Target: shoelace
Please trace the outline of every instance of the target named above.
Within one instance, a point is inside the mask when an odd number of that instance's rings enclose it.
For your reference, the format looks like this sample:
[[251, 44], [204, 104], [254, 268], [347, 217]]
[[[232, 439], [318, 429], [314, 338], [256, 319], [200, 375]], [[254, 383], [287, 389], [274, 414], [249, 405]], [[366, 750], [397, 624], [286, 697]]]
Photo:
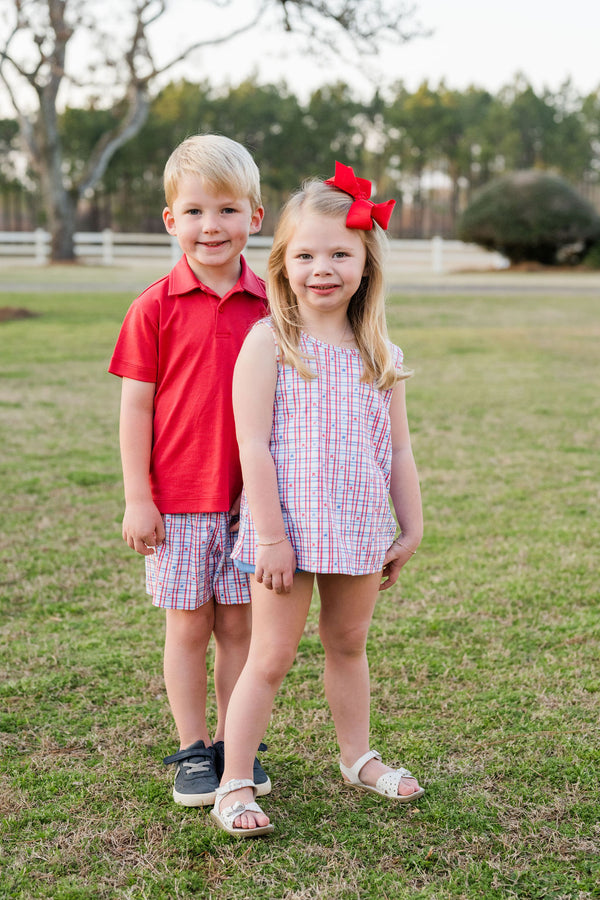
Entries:
[[204, 759], [204, 761], [195, 763], [191, 762], [184, 761], [181, 765], [188, 770], [187, 775], [202, 773], [206, 771], [210, 766], [210, 761]]

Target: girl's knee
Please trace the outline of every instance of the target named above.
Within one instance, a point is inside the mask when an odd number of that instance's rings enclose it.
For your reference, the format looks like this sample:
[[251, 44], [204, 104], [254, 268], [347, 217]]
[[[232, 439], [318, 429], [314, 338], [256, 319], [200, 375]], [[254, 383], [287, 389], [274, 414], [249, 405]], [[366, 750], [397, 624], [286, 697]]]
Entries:
[[272, 652], [261, 652], [249, 658], [249, 664], [253, 670], [256, 678], [273, 686], [279, 686], [291, 668], [295, 659], [296, 653], [296, 648], [284, 648], [279, 647], [272, 650]]
[[365, 653], [368, 633], [368, 628], [358, 626], [356, 627], [347, 627], [337, 628], [333, 630], [321, 627], [320, 631], [320, 635], [326, 656], [336, 655], [347, 657], [356, 657], [361, 656]]

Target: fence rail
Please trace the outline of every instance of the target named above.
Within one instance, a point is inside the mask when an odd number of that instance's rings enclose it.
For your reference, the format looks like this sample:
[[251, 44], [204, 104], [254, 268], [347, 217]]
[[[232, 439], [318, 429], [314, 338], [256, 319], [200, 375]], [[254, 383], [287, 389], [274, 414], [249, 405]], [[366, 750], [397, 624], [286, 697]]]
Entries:
[[[504, 268], [508, 262], [499, 254], [485, 251], [475, 245], [436, 237], [422, 240], [396, 239], [390, 242], [394, 263], [405, 271], [426, 271], [441, 274], [445, 272], [462, 268], [482, 269], [487, 268]], [[109, 266], [118, 265], [119, 261], [150, 258], [156, 260], [163, 259], [173, 264], [181, 257], [181, 251], [175, 238], [167, 234], [136, 234], [115, 232], [109, 229], [100, 232], [79, 232], [75, 234], [75, 255], [78, 260]], [[46, 265], [50, 259], [50, 234], [41, 228], [30, 232], [0, 232], [0, 257], [32, 258], [36, 265]], [[272, 237], [251, 236], [248, 243], [248, 250], [266, 251], [271, 247]]]

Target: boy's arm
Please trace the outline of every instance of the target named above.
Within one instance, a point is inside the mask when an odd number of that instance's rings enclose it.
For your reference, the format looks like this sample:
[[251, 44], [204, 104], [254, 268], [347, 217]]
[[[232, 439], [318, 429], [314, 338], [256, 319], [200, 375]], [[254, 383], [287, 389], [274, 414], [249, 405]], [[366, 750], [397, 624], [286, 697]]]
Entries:
[[287, 539], [280, 503], [275, 466], [269, 447], [273, 420], [273, 406], [277, 376], [276, 352], [272, 336], [267, 326], [260, 326], [253, 329], [246, 339], [238, 357], [233, 377], [233, 403], [244, 485], [259, 541], [269, 546], [258, 546], [255, 575], [257, 581], [271, 587], [267, 580], [272, 580], [272, 587], [277, 593], [291, 589], [296, 563], [295, 552]]
[[153, 407], [155, 384], [122, 378], [122, 387], [120, 423], [120, 442], [126, 507], [123, 522], [123, 538], [130, 547], [145, 556], [153, 553], [155, 547], [164, 540], [164, 527], [162, 517], [152, 498], [149, 478], [153, 422]]
[[394, 542], [388, 550], [384, 562], [383, 574], [385, 579], [379, 590], [386, 589], [395, 583], [403, 566], [408, 562], [421, 542], [423, 531], [423, 516], [419, 480], [411, 445], [406, 409], [405, 392], [405, 381], [399, 381], [393, 390], [390, 408], [392, 455], [390, 494], [400, 529], [401, 544]]

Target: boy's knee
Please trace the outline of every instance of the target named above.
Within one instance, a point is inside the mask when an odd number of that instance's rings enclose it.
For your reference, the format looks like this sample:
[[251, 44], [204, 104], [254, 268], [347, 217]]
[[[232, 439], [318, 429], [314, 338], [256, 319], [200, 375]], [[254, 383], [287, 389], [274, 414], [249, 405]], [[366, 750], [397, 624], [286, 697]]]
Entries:
[[167, 640], [174, 640], [183, 644], [208, 643], [214, 628], [214, 604], [210, 602], [194, 610], [167, 610], [166, 621], [166, 630]]
[[250, 604], [240, 604], [233, 606], [217, 605], [215, 606], [214, 629], [215, 640], [231, 643], [240, 643], [249, 641], [251, 630], [251, 613]]

